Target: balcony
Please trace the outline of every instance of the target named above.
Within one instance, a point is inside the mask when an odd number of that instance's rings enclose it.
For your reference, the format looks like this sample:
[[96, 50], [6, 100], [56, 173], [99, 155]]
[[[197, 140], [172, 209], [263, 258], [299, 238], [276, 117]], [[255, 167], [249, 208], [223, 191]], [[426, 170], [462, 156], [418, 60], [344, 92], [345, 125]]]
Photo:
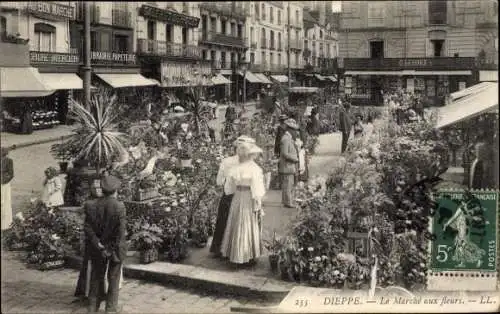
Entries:
[[256, 49], [258, 44], [257, 45], [257, 41], [253, 40], [252, 39], [250, 46], [250, 48], [255, 49]]
[[276, 46], [274, 42], [275, 41], [271, 41], [270, 46], [269, 44], [269, 49], [272, 50], [276, 50]]
[[246, 38], [223, 34], [221, 33], [203, 31], [200, 43], [207, 44], [215, 44], [223, 46], [229, 46], [229, 47], [245, 49], [247, 48], [246, 42]]
[[230, 2], [225, 3], [221, 2], [216, 3], [214, 2], [203, 2], [199, 4], [200, 10], [204, 10], [213, 13], [230, 18], [233, 18], [237, 20], [245, 20], [249, 15], [244, 8], [238, 5], [234, 4]]
[[144, 55], [148, 55], [168, 57], [176, 58], [193, 59], [198, 60], [202, 58], [202, 50], [197, 46], [191, 45], [187, 45], [162, 41], [142, 39], [138, 39], [138, 45], [137, 49], [139, 54]]
[[363, 58], [344, 58], [344, 68], [350, 70], [391, 70], [395, 71], [404, 70], [470, 70], [475, 68], [475, 58], [471, 57], [438, 57], [434, 58], [383, 58], [379, 59]]
[[[99, 6], [91, 4], [89, 5], [90, 9], [90, 23], [93, 24], [98, 24], [100, 21], [100, 10]], [[85, 3], [82, 2], [78, 2], [76, 6], [75, 20], [79, 22], [84, 22], [85, 16]]]
[[276, 50], [279, 51], [283, 51], [283, 47], [281, 42], [279, 42]]
[[294, 39], [292, 40], [290, 40], [290, 49], [295, 50], [302, 50], [303, 48], [303, 42], [302, 40]]
[[114, 9], [116, 10], [112, 10], [112, 22], [113, 26], [115, 26], [127, 28], [132, 28], [132, 21], [131, 14], [132, 13], [127, 10], [120, 10]]
[[200, 19], [198, 17], [192, 16], [178, 12], [172, 9], [163, 9], [148, 5], [142, 5], [139, 10], [139, 15], [147, 19], [176, 25], [188, 28], [194, 28], [198, 27]]
[[238, 63], [233, 61], [234, 62], [230, 62], [221, 60], [212, 60], [211, 63], [212, 68], [216, 70], [233, 70], [237, 68]]

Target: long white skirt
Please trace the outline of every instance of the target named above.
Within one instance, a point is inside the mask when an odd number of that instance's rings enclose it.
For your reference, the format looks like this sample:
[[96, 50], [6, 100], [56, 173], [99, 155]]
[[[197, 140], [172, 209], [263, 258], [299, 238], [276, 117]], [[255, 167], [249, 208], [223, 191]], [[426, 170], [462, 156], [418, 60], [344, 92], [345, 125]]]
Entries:
[[2, 184], [1, 187], [1, 230], [5, 230], [9, 228], [13, 220], [12, 206], [11, 201], [11, 188], [10, 183], [6, 183], [8, 184]]
[[253, 202], [249, 186], [248, 189], [238, 189], [235, 193], [232, 200], [225, 231], [221, 247], [221, 255], [229, 258], [230, 262], [239, 264], [243, 264], [257, 258], [262, 255], [259, 214], [253, 211]]

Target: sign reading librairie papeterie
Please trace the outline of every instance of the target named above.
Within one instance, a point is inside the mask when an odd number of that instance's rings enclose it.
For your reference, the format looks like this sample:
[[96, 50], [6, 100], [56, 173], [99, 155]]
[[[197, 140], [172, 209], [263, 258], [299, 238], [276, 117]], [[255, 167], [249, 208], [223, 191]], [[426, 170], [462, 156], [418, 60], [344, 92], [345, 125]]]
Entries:
[[115, 62], [131, 64], [135, 64], [136, 62], [136, 55], [134, 54], [127, 54], [111, 52], [93, 51], [91, 53], [91, 60], [94, 61]]
[[74, 17], [74, 8], [70, 6], [64, 5], [58, 3], [37, 1], [38, 2], [30, 2], [28, 8], [30, 12], [34, 13], [38, 13], [51, 15], [57, 17], [70, 19]]
[[77, 64], [81, 61], [79, 55], [75, 54], [61, 53], [46, 52], [34, 51], [30, 51], [30, 62], [33, 64]]

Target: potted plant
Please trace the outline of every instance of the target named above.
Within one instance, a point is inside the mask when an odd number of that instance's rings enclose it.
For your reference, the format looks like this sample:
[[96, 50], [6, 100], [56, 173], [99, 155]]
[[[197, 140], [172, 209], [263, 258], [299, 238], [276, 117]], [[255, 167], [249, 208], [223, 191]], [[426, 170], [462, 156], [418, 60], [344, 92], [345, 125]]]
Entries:
[[148, 264], [154, 262], [158, 260], [158, 249], [163, 241], [162, 237], [163, 233], [163, 230], [155, 224], [144, 223], [143, 225], [141, 221], [136, 222], [141, 226], [135, 226], [137, 231], [132, 235], [131, 239], [131, 243], [140, 253], [140, 263], [144, 264]]
[[60, 143], [55, 143], [57, 144], [52, 145], [50, 149], [50, 151], [53, 157], [59, 161], [60, 172], [62, 173], [66, 173], [68, 169], [68, 164], [71, 159], [73, 156], [70, 149], [69, 149]]
[[282, 240], [276, 236], [276, 232], [274, 230], [272, 240], [264, 240], [264, 245], [266, 249], [269, 253], [269, 261], [272, 273], [276, 273], [278, 269], [279, 257], [279, 253], [284, 244]]

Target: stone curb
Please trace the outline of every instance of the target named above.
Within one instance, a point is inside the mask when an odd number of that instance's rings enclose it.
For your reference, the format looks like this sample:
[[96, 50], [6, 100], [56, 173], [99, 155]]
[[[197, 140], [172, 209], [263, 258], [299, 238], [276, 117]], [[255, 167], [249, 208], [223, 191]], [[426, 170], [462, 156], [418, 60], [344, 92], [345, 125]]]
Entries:
[[7, 148], [10, 150], [13, 150], [27, 147], [37, 145], [53, 142], [65, 140], [67, 138], [72, 135], [65, 135], [61, 136], [56, 136], [38, 140], [29, 141], [11, 145]]
[[[217, 271], [205, 268], [188, 265], [163, 262], [159, 262], [145, 265], [140, 264], [124, 265], [123, 270], [124, 277], [140, 280], [144, 280], [150, 282], [154, 282], [183, 289], [193, 289], [197, 291], [231, 295], [262, 299], [267, 301], [280, 302], [289, 292], [292, 286], [285, 283], [281, 285], [270, 282], [268, 278], [254, 276], [233, 272]], [[81, 269], [82, 258], [78, 256], [68, 256], [66, 259], [66, 266], [75, 269]]]

